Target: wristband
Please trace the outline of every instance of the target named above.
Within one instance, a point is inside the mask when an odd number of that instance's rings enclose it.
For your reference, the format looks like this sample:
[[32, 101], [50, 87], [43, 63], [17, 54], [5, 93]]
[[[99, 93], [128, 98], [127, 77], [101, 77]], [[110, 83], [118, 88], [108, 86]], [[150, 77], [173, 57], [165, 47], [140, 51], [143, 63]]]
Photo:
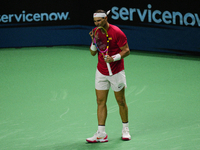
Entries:
[[114, 62], [120, 60], [121, 60], [121, 56], [118, 52], [118, 54], [112, 56], [112, 57], [114, 61]]
[[91, 50], [93, 51], [97, 51], [97, 50], [96, 46], [92, 43], [90, 47]]

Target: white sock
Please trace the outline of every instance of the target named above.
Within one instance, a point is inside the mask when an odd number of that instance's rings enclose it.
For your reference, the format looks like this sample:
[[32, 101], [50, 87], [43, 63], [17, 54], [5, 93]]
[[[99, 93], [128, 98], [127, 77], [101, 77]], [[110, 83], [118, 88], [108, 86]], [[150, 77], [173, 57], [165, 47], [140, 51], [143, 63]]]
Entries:
[[129, 127], [129, 123], [123, 123], [123, 129], [128, 128]]
[[101, 132], [105, 132], [105, 126], [98, 126], [98, 131]]

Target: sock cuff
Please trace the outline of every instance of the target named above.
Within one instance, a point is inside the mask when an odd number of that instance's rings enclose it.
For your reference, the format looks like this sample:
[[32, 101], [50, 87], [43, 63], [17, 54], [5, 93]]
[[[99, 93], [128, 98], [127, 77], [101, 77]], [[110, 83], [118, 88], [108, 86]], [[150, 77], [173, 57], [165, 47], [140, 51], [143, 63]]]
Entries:
[[128, 123], [123, 123], [123, 128], [129, 127], [129, 123], [127, 122]]
[[105, 132], [105, 126], [100, 126], [99, 124], [98, 129], [98, 131], [103, 132]]

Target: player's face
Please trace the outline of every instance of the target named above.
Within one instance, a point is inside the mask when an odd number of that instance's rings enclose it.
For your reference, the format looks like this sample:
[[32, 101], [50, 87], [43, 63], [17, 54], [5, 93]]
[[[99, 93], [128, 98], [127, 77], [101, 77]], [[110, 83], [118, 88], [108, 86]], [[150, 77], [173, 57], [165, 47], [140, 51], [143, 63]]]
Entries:
[[98, 17], [94, 17], [94, 23], [97, 27], [101, 26], [104, 27], [106, 23], [106, 18]]

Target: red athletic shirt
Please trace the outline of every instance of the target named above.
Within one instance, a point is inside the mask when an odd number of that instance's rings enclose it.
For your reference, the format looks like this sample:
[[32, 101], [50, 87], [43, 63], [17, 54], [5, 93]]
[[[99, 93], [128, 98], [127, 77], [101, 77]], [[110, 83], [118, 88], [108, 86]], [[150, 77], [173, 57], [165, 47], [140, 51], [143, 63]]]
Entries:
[[[109, 39], [109, 44], [108, 55], [111, 56], [112, 56], [121, 52], [120, 46], [121, 47], [123, 47], [127, 42], [127, 38], [126, 36], [117, 26], [109, 24], [109, 27], [107, 31]], [[109, 75], [109, 74], [106, 63], [101, 53], [99, 51], [98, 54], [98, 60], [97, 69], [104, 75]], [[115, 74], [123, 70], [124, 70], [124, 61], [122, 58], [121, 60], [113, 62], [110, 63], [111, 69], [113, 74]]]

